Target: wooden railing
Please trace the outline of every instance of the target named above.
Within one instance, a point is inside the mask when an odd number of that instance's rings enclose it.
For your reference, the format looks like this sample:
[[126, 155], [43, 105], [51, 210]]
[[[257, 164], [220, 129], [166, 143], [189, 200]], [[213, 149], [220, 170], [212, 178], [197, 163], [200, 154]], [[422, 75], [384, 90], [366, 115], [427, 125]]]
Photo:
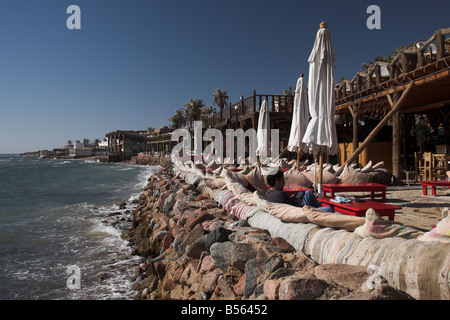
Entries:
[[209, 117], [207, 123], [208, 126], [213, 126], [224, 123], [228, 120], [242, 119], [243, 116], [259, 113], [262, 102], [267, 98], [269, 112], [284, 113], [293, 113], [294, 95], [274, 95], [256, 94], [255, 91], [253, 95], [246, 98], [241, 97], [241, 100], [225, 108]]
[[434, 34], [426, 41], [417, 41], [410, 45], [405, 47], [394, 56], [391, 62], [376, 62], [369, 67], [366, 73], [358, 72], [351, 81], [343, 79], [337, 85], [335, 90], [336, 104], [337, 106], [345, 102], [346, 98], [350, 99], [355, 95], [359, 95], [367, 90], [381, 88], [388, 86], [390, 81], [398, 84], [398, 78], [403, 76], [403, 81], [410, 81], [405, 75], [414, 70], [418, 70], [429, 64], [442, 60], [447, 64], [447, 58], [450, 54], [450, 40], [445, 37], [450, 35], [450, 28], [437, 29]]

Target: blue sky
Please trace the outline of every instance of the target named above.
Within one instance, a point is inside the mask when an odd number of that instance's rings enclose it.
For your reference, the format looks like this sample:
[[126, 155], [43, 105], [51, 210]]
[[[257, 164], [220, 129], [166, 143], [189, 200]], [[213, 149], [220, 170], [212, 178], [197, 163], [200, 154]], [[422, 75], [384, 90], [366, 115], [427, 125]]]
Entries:
[[[254, 90], [266, 94], [279, 94], [290, 86], [294, 87], [300, 73], [308, 74], [308, 59], [319, 24], [324, 19], [331, 33], [336, 57], [336, 79], [344, 77], [351, 80], [363, 62], [370, 60], [379, 53], [385, 55], [401, 45], [429, 38], [436, 29], [449, 27], [450, 2], [441, 0], [415, 1], [411, 0], [379, 1], [351, 0], [345, 1], [253, 0], [2, 0], [0, 6], [0, 153], [16, 153], [61, 147], [69, 140], [104, 138], [105, 133], [116, 130], [144, 130], [150, 126], [158, 128], [169, 123], [167, 119], [190, 99], [203, 99], [208, 106], [213, 104], [212, 91], [216, 88], [227, 90], [232, 103], [238, 101], [240, 96], [250, 96]], [[81, 8], [81, 30], [70, 30], [66, 27], [67, 7], [73, 4]], [[381, 30], [370, 30], [366, 27], [367, 7], [373, 4], [381, 8]]]

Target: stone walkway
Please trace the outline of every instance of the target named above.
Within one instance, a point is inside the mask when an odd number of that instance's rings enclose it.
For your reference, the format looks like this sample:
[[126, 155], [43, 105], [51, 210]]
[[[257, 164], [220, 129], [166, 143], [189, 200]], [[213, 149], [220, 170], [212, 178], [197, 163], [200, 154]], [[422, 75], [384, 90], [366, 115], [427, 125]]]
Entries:
[[386, 190], [386, 203], [401, 206], [402, 209], [396, 211], [395, 220], [404, 224], [428, 231], [442, 219], [442, 210], [446, 207], [450, 207], [450, 188], [437, 188], [436, 196], [431, 196], [431, 189], [429, 188], [427, 196], [423, 196], [421, 184], [406, 186], [389, 186]]

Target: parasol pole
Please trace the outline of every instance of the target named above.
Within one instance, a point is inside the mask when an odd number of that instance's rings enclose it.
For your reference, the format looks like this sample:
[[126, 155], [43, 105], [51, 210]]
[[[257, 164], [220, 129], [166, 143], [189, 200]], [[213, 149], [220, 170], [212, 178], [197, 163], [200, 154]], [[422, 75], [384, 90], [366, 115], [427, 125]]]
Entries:
[[[302, 142], [300, 140], [299, 145], [297, 151], [297, 170], [299, 170], [300, 158], [300, 146]], [[303, 78], [304, 76], [304, 75], [302, 72], [300, 75], [300, 78]]]
[[322, 189], [323, 173], [323, 154], [321, 148], [319, 151], [319, 156], [318, 163], [319, 161], [319, 166], [318, 171], [319, 169], [318, 187], [318, 193], [319, 197], [320, 197], [322, 193]]

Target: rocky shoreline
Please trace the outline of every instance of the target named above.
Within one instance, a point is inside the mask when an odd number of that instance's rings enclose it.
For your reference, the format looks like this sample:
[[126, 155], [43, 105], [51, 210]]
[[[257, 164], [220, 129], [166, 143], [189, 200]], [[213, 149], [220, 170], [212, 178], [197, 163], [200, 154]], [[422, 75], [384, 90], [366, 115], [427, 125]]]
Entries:
[[135, 300], [285, 300], [387, 300], [413, 299], [410, 295], [393, 287], [380, 275], [371, 274], [366, 267], [340, 264], [318, 264], [302, 251], [298, 251], [281, 237], [272, 237], [268, 231], [250, 226], [247, 222], [231, 215], [206, 193], [199, 190], [196, 185], [190, 184], [181, 176], [174, 173], [172, 164], [166, 164], [151, 176], [132, 213], [133, 222], [131, 228], [122, 234], [122, 238], [127, 239], [133, 250], [133, 255], [143, 256], [144, 262], [135, 268], [131, 286], [136, 292]]

